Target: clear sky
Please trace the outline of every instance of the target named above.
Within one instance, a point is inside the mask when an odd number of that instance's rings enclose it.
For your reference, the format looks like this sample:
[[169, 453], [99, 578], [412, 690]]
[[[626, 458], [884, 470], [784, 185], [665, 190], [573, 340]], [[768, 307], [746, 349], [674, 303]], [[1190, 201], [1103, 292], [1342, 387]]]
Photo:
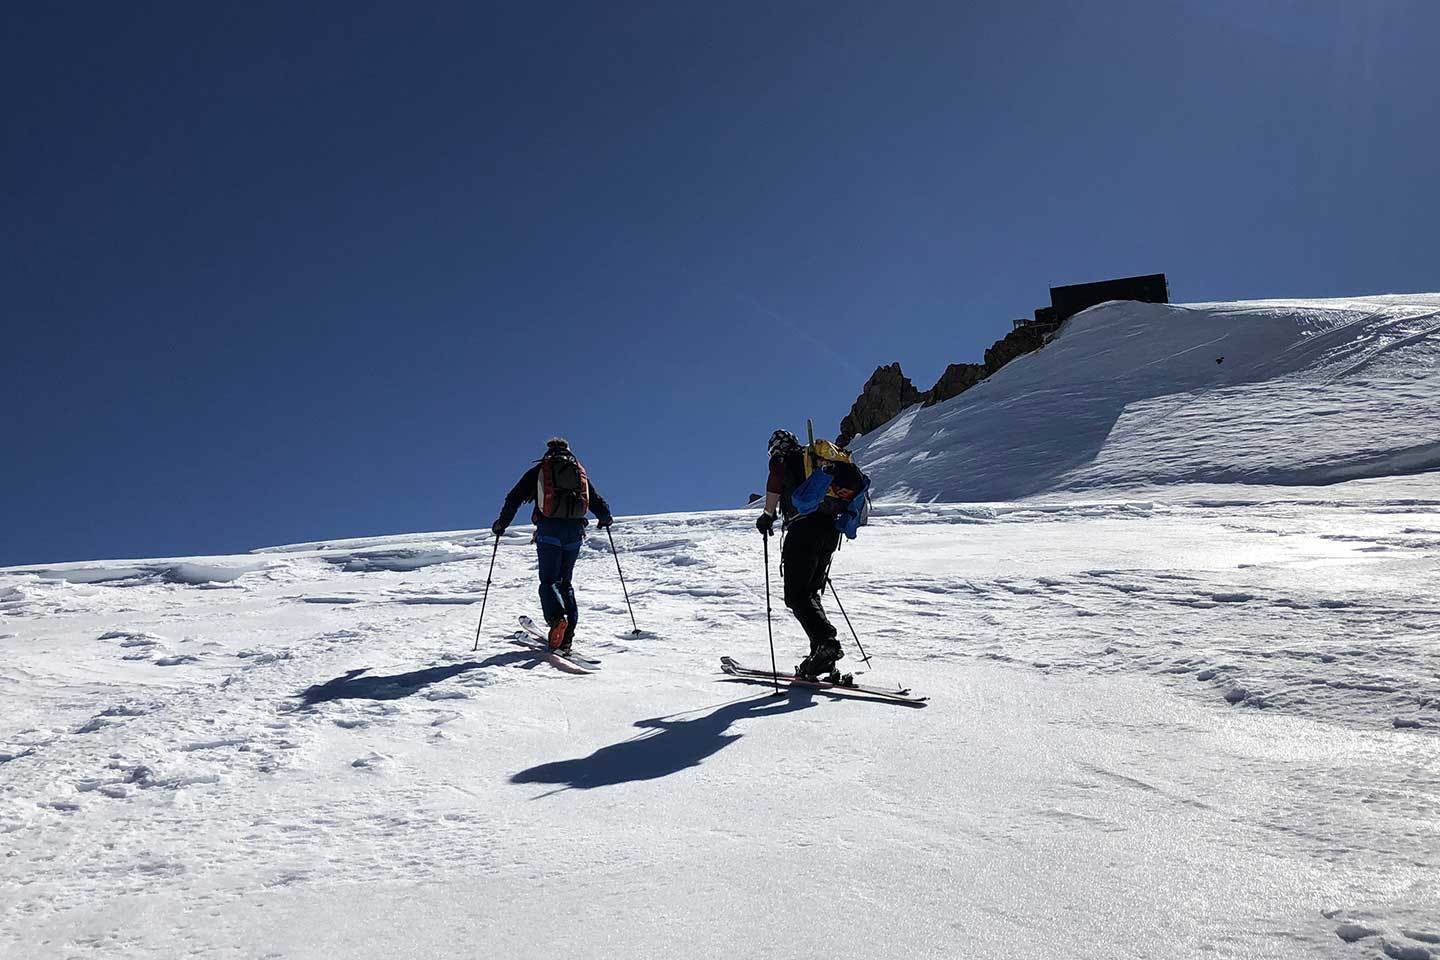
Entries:
[[779, 425], [800, 432], [808, 415], [829, 435], [876, 364], [898, 360], [923, 390], [949, 362], [973, 361], [1056, 284], [1164, 270], [1176, 301], [1440, 289], [1440, 82], [1434, 69], [1440, 5], [1429, 0], [1139, 0], [1124, 2], [388, 3], [278, 2], [6, 4], [0, 50], [4, 127], [0, 151], [0, 564], [229, 552], [309, 539], [488, 526], [507, 490], [555, 432], [567, 435], [618, 514], [736, 506], [763, 484], [766, 437]]

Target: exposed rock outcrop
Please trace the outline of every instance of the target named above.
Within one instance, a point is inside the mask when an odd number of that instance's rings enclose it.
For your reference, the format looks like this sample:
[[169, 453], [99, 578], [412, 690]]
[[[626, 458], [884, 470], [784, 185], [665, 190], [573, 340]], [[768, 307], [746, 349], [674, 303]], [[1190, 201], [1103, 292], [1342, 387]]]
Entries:
[[840, 436], [845, 438], [866, 433], [891, 420], [906, 408], [922, 400], [923, 396], [901, 369], [899, 362], [878, 367], [865, 384], [860, 395], [840, 424]]
[[1020, 356], [1038, 349], [1043, 345], [1045, 337], [1045, 329], [1033, 325], [1017, 328], [986, 350], [984, 357], [985, 376], [990, 376], [1008, 363]]
[[985, 366], [981, 364], [960, 363], [949, 365], [933, 387], [925, 393], [924, 404], [930, 406], [952, 398], [969, 389], [988, 375]]
[[888, 422], [909, 406], [919, 402], [929, 406], [946, 401], [973, 387], [1018, 357], [1040, 348], [1054, 331], [1054, 325], [1028, 324], [1016, 328], [985, 351], [983, 364], [963, 363], [950, 364], [932, 388], [921, 393], [904, 374], [898, 362], [878, 367], [865, 385], [849, 414], [841, 421], [837, 442], [844, 446], [856, 435], [863, 435]]
[[950, 364], [933, 387], [921, 394], [904, 375], [898, 363], [882, 366], [875, 371], [847, 416], [842, 421], [838, 441], [843, 448], [855, 435], [867, 433], [882, 425], [916, 402], [930, 406], [949, 400], [987, 378], [1018, 357], [1039, 349], [1054, 336], [1069, 318], [1082, 310], [1112, 300], [1129, 300], [1148, 303], [1169, 303], [1168, 282], [1164, 274], [1152, 274], [1050, 288], [1051, 305], [1034, 310], [1034, 319], [1015, 319], [1013, 330], [986, 350], [983, 364]]

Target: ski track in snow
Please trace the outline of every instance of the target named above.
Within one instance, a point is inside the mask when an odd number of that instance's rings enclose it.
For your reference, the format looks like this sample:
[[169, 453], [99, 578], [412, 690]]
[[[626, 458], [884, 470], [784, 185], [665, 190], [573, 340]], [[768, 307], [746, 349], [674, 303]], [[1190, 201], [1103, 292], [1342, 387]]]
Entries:
[[[500, 550], [480, 651], [470, 653], [485, 562], [423, 535], [392, 545], [279, 548], [220, 591], [160, 578], [95, 578], [95, 563], [76, 581], [1, 570], [4, 724], [0, 726], [1, 954], [31, 957], [448, 955], [456, 931], [491, 937], [499, 955], [538, 956], [560, 950], [664, 956], [670, 928], [635, 914], [638, 899], [717, 937], [692, 955], [723, 956], [731, 910], [770, 911], [760, 956], [821, 955], [844, 949], [850, 935], [826, 931], [797, 947], [790, 918], [838, 902], [883, 937], [880, 955], [1009, 956], [1018, 940], [1064, 956], [1196, 955], [1361, 956], [1436, 949], [1440, 821], [1434, 734], [1440, 723], [1440, 605], [1434, 589], [1440, 509], [1411, 479], [1348, 485], [1276, 502], [1218, 497], [887, 508], [836, 559], [833, 578], [873, 660], [870, 678], [901, 681], [934, 698], [923, 712], [805, 693], [778, 700], [717, 673], [720, 653], [765, 660], [763, 579], [749, 511], [622, 520], [616, 536], [645, 637], [634, 639], [606, 544], [591, 539], [578, 564], [582, 645], [606, 660], [603, 675], [567, 677], [508, 641], [516, 615], [536, 607], [532, 552], [521, 530]], [[559, 895], [571, 919], [538, 936], [517, 905]], [[344, 563], [350, 549], [449, 559], [407, 570]], [[364, 905], [433, 918], [403, 942], [375, 925]], [[777, 650], [788, 666], [803, 646], [777, 595]]]

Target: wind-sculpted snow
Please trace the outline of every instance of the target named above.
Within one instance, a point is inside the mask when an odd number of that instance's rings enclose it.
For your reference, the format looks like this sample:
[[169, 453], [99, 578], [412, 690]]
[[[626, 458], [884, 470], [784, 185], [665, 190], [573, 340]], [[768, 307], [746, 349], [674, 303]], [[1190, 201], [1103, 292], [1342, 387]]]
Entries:
[[67, 563], [44, 567], [39, 566], [12, 568], [31, 572], [40, 578], [79, 584], [131, 584], [161, 582], [198, 586], [230, 583], [246, 575], [267, 569], [272, 565], [268, 562], [251, 558], [230, 557], [226, 558], [198, 558], [182, 560], [120, 561], [89, 563]]
[[[593, 537], [577, 559], [581, 649], [604, 661], [597, 675], [567, 675], [509, 640], [517, 615], [537, 613], [533, 550], [523, 527], [501, 541], [477, 650], [473, 648], [492, 539], [484, 529], [304, 545], [197, 562], [226, 571], [263, 563], [216, 587], [153, 574], [187, 561], [115, 561], [75, 565], [97, 576], [58, 579], [28, 567], [0, 572], [0, 956], [373, 958], [418, 957], [1015, 957], [1363, 957], [1440, 955], [1440, 788], [1434, 769], [1440, 722], [1440, 497], [1432, 474], [1304, 488], [1217, 485], [988, 504], [885, 504], [835, 559], [831, 577], [871, 658], [867, 670], [841, 621], [847, 663], [876, 685], [904, 684], [932, 699], [920, 709], [811, 690], [775, 695], [719, 673], [719, 656], [768, 664], [764, 573], [752, 511], [620, 518], [614, 536], [643, 635], [634, 637], [606, 537]], [[775, 592], [776, 659], [790, 667], [806, 646]], [[415, 566], [351, 563], [359, 558], [439, 559]]]
[[1113, 302], [1072, 317], [1053, 343], [1008, 365], [993, 377], [950, 401], [928, 408], [914, 407], [853, 445], [881, 497], [915, 501], [1005, 501], [1056, 491], [1192, 483], [1314, 485], [1440, 469], [1440, 446], [1433, 429], [1440, 416], [1440, 294], [1318, 301], [1265, 301], [1173, 306]]

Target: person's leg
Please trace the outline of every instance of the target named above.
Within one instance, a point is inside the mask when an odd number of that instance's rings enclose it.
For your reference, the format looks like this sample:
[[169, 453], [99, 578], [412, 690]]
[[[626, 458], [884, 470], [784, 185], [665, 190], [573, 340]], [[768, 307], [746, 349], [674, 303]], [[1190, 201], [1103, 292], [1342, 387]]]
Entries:
[[838, 531], [830, 530], [818, 540], [815, 554], [816, 563], [813, 575], [808, 585], [809, 595], [812, 599], [817, 623], [823, 624], [824, 638], [817, 641], [812, 639], [811, 667], [817, 673], [823, 674], [833, 670], [837, 661], [843, 657], [843, 650], [837, 639], [837, 630], [823, 610], [822, 600], [834, 551], [838, 545]]
[[559, 545], [540, 541], [537, 545], [539, 592], [543, 615], [547, 626], [553, 626], [565, 613], [565, 604], [562, 596], [556, 588], [561, 577], [564, 557], [564, 552]]
[[579, 543], [572, 548], [563, 548], [560, 563], [559, 578], [556, 585], [556, 590], [563, 602], [568, 624], [563, 643], [568, 647], [572, 641], [578, 619], [578, 609], [573, 586], [573, 571], [579, 552]]
[[823, 608], [823, 597], [829, 573], [831, 561], [838, 542], [838, 532], [831, 530], [818, 537], [814, 550], [815, 561], [812, 574], [806, 587], [819, 621], [823, 623], [826, 636], [833, 639], [838, 631], [829, 620]]
[[818, 591], [813, 587], [817, 578], [823, 587], [829, 552], [823, 550], [823, 528], [805, 518], [793, 524], [787, 535], [782, 553], [783, 565], [784, 602], [795, 616], [810, 640], [812, 651], [818, 642], [833, 638], [834, 631], [821, 608]]

